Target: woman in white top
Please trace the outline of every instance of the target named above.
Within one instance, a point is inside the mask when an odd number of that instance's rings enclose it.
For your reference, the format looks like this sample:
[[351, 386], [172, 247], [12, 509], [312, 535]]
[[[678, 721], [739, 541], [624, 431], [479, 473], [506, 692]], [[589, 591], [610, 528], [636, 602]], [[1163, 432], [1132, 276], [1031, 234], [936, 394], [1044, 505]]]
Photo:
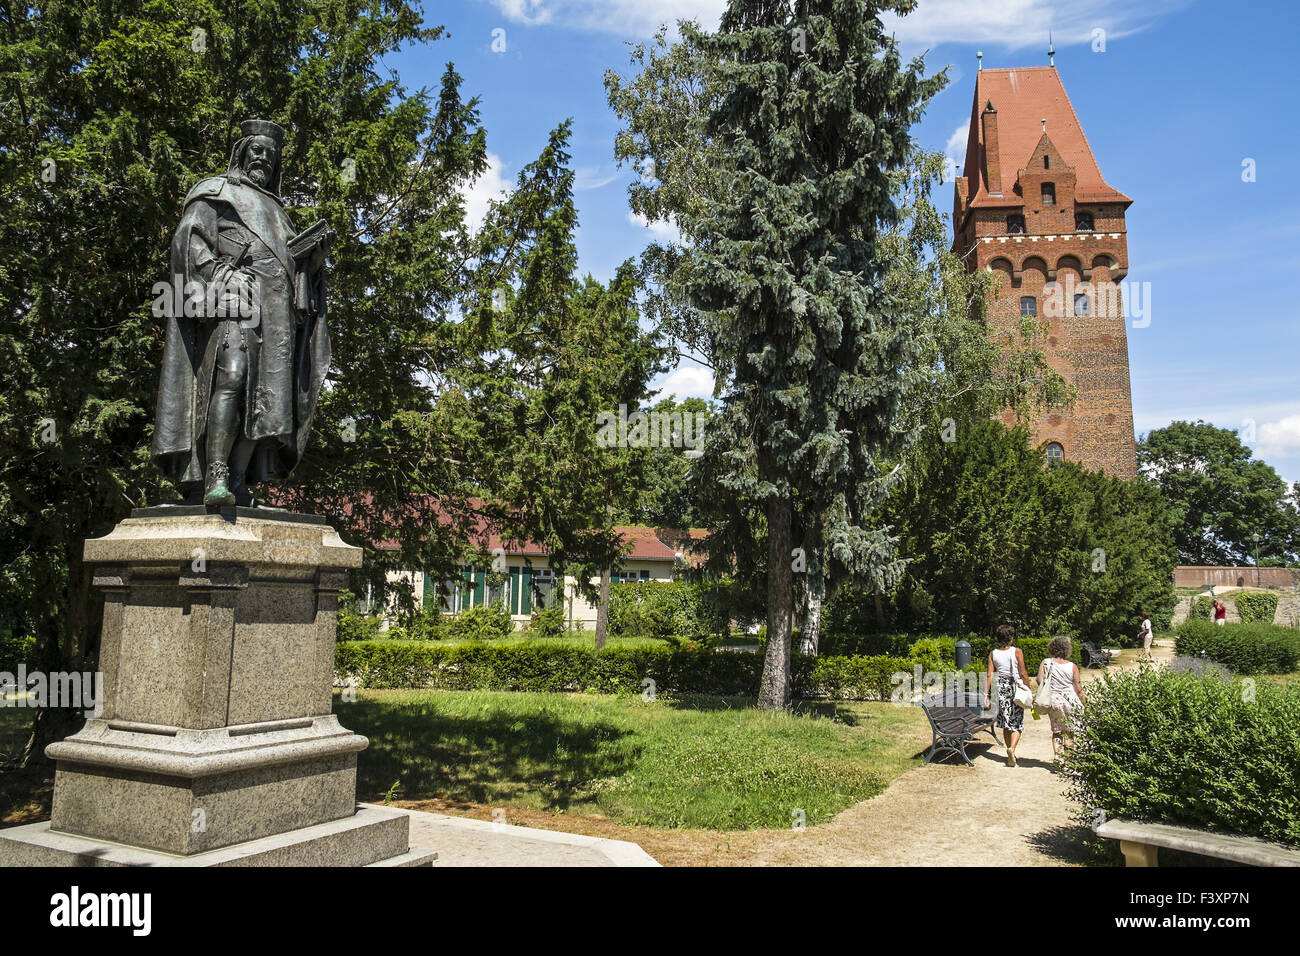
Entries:
[[1059, 755], [1067, 740], [1072, 745], [1075, 728], [1075, 719], [1084, 707], [1084, 694], [1080, 681], [1078, 666], [1070, 660], [1072, 652], [1072, 644], [1068, 637], [1059, 636], [1050, 640], [1048, 648], [1048, 658], [1044, 659], [1038, 675], [1039, 687], [1046, 681], [1050, 684], [1051, 702], [1049, 713], [1052, 730], [1053, 753]]
[[983, 705], [987, 710], [990, 706], [990, 695], [996, 690], [998, 704], [995, 725], [1002, 730], [1007, 749], [1007, 763], [1011, 768], [1016, 766], [1015, 750], [1023, 731], [1024, 710], [1015, 703], [1016, 682], [1018, 677], [1027, 687], [1029, 678], [1026, 670], [1022, 651], [1012, 645], [1015, 632], [1011, 625], [1001, 625], [996, 632], [997, 647], [989, 654]]

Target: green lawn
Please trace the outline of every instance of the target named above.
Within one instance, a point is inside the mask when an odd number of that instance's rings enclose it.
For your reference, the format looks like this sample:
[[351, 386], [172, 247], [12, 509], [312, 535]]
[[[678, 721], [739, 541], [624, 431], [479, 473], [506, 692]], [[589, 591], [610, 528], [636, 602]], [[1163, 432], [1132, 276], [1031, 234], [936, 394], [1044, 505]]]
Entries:
[[[0, 824], [8, 826], [48, 818], [52, 791], [53, 767], [40, 767], [30, 770], [0, 769]], [[31, 732], [34, 711], [25, 707], [0, 707], [0, 768], [21, 755]]]
[[516, 806], [605, 816], [629, 824], [726, 829], [790, 826], [795, 810], [803, 810], [808, 826], [824, 822], [846, 807], [877, 794], [898, 774], [918, 763], [929, 738], [920, 709], [894, 707], [886, 703], [811, 704], [796, 715], [758, 711], [749, 701], [704, 697], [648, 702], [636, 697], [465, 691], [361, 691], [352, 704], [335, 699], [335, 711], [345, 726], [370, 738], [371, 746], [359, 756], [359, 798], [380, 800], [396, 781], [402, 801], [435, 798], [494, 806]]

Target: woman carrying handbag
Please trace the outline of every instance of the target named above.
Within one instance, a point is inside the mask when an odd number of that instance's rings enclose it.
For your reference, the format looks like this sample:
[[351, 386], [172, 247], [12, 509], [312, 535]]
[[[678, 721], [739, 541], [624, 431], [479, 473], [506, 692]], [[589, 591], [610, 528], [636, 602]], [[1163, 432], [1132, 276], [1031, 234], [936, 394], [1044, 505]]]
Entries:
[[1073, 742], [1076, 715], [1084, 708], [1084, 695], [1080, 680], [1078, 667], [1070, 659], [1072, 652], [1072, 643], [1067, 637], [1055, 637], [1049, 642], [1048, 656], [1041, 665], [1038, 677], [1038, 689], [1034, 697], [1034, 706], [1037, 711], [1047, 710], [1051, 721], [1053, 753], [1058, 756], [1067, 742], [1065, 738], [1070, 738], [1069, 743]]
[[986, 680], [986, 690], [983, 703], [986, 710], [990, 707], [990, 695], [996, 693], [998, 702], [995, 725], [1002, 730], [1007, 749], [1007, 766], [1017, 767], [1015, 753], [1023, 728], [1025, 708], [1032, 705], [1028, 687], [1028, 678], [1022, 651], [1012, 644], [1015, 634], [1014, 627], [1002, 624], [996, 631], [997, 648], [989, 653]]

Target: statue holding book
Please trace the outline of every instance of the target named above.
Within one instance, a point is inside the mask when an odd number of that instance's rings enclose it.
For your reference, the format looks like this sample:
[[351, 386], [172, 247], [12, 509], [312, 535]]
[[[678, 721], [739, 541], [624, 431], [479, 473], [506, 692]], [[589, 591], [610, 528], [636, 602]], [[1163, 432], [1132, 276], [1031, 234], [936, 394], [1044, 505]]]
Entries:
[[241, 123], [241, 138], [234, 144], [227, 173], [202, 180], [189, 191], [171, 247], [171, 272], [176, 293], [170, 304], [151, 455], [192, 502], [216, 506], [254, 503], [248, 486], [287, 475], [302, 457], [331, 355], [326, 319], [325, 258], [332, 232], [324, 221], [298, 233], [280, 197], [282, 128], [270, 121], [252, 119]]

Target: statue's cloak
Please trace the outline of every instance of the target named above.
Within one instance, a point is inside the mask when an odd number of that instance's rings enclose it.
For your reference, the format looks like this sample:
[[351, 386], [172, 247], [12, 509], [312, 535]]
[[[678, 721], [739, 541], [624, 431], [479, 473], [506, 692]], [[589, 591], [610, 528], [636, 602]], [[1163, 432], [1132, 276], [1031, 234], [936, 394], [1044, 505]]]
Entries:
[[318, 312], [304, 317], [295, 304], [295, 265], [287, 245], [294, 234], [293, 223], [278, 197], [241, 177], [229, 174], [202, 180], [188, 193], [171, 248], [172, 283], [207, 304], [223, 300], [219, 291], [237, 256], [246, 249], [238, 267], [258, 278], [252, 317], [213, 318], [187, 306], [182, 296], [174, 298], [166, 332], [152, 451], [156, 463], [180, 487], [191, 492], [204, 480], [207, 415], [220, 336], [214, 334], [221, 322], [240, 321], [243, 345], [248, 350], [248, 376], [242, 416], [244, 434], [258, 443], [246, 474], [249, 484], [287, 475], [302, 457], [331, 355], [323, 298]]

